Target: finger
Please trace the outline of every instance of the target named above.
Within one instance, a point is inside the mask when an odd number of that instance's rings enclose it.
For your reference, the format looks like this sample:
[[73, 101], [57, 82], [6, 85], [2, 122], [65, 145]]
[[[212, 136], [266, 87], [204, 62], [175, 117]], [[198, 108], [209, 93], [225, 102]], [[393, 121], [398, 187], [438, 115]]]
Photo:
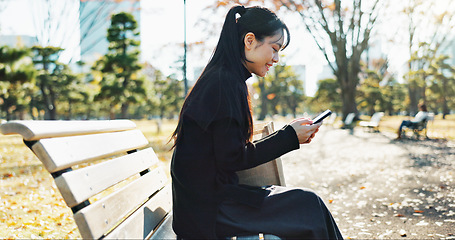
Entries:
[[300, 123], [300, 125], [311, 125], [313, 123], [311, 119], [303, 119], [299, 121]]
[[305, 124], [309, 124], [312, 123], [311, 119], [307, 118], [297, 118], [299, 119], [295, 119], [291, 122], [293, 123], [297, 123], [296, 122]]

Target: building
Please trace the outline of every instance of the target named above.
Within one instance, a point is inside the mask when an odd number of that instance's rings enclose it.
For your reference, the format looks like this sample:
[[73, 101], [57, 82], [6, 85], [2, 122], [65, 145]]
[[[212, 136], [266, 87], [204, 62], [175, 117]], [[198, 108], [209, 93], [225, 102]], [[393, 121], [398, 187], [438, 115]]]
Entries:
[[140, 0], [125, 0], [121, 1], [117, 0], [81, 0], [79, 11], [80, 16], [79, 20], [80, 28], [80, 49], [81, 60], [90, 66], [98, 59], [102, 56], [106, 54], [108, 50], [107, 31], [110, 25], [110, 15], [122, 12], [127, 12], [132, 14], [138, 23], [138, 29], [140, 29]]
[[31, 47], [37, 44], [37, 40], [36, 37], [32, 36], [22, 35], [3, 35], [1, 36], [0, 37], [0, 45], [7, 45], [13, 47]]

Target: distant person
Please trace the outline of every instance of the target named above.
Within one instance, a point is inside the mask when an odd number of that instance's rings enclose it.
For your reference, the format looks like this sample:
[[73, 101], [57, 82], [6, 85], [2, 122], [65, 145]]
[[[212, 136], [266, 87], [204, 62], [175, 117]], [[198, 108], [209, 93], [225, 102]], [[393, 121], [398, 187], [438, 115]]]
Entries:
[[285, 238], [304, 239], [343, 239], [331, 214], [321, 198], [309, 189], [274, 186], [259, 187], [240, 185], [236, 171], [252, 168], [272, 160], [286, 153], [299, 148], [301, 144], [310, 143], [322, 123], [314, 124], [307, 118], [296, 119], [270, 135], [257, 141], [252, 142], [253, 119], [246, 82], [253, 74], [264, 78], [268, 71], [279, 59], [279, 52], [289, 44], [289, 31], [285, 24], [272, 12], [266, 8], [235, 6], [227, 13], [218, 43], [209, 62], [186, 98], [180, 113], [178, 124], [173, 134], [174, 150], [171, 165], [173, 200], [173, 228], [179, 239], [216, 239], [243, 235], [270, 234]]
[[402, 131], [403, 127], [413, 127], [417, 125], [419, 123], [425, 120], [428, 116], [428, 114], [427, 109], [425, 104], [422, 103], [418, 105], [419, 111], [412, 120], [403, 120], [398, 130], [397, 135], [397, 139], [401, 139]]

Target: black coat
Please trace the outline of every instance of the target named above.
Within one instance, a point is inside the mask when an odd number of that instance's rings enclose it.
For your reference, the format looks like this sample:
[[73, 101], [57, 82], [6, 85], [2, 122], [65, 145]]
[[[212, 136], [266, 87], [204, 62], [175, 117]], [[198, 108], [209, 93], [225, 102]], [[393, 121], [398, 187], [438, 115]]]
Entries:
[[263, 139], [250, 143], [245, 136], [245, 121], [241, 109], [244, 104], [237, 100], [246, 101], [246, 99], [230, 97], [236, 89], [246, 88], [245, 80], [252, 75], [245, 71], [242, 81], [230, 78], [235, 75], [226, 70], [221, 70], [204, 77], [206, 81], [203, 88], [193, 89], [191, 100], [182, 113], [180, 138], [174, 150], [171, 167], [173, 198], [173, 227], [176, 234], [182, 238], [216, 238], [216, 218], [219, 204], [224, 200], [229, 199], [249, 206], [260, 207], [267, 193], [265, 189], [238, 185], [237, 171], [254, 167], [274, 159], [292, 150], [299, 148], [298, 138], [292, 126], [287, 126]]

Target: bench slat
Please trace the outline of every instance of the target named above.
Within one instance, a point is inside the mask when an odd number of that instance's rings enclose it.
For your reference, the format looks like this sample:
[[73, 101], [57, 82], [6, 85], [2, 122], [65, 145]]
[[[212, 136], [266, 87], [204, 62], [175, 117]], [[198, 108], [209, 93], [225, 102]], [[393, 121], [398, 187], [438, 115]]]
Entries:
[[[282, 162], [280, 158], [276, 158], [276, 159], [250, 169], [240, 171], [236, 172], [239, 178], [239, 183], [252, 186], [258, 186], [260, 187], [270, 185], [276, 185], [285, 186], [284, 172], [283, 171]], [[255, 124], [254, 127], [255, 127], [254, 131], [253, 140], [256, 140], [264, 137], [274, 132], [273, 122], [268, 122], [264, 124]]]
[[170, 212], [159, 225], [157, 230], [156, 230], [144, 239], [153, 240], [173, 239], [177, 239], [177, 237], [173, 230], [172, 225], [172, 216], [173, 216], [172, 212]]
[[81, 163], [87, 162], [112, 155], [125, 152], [129, 150], [136, 149], [147, 145], [148, 141], [139, 129], [126, 131], [109, 133], [94, 134], [79, 136], [56, 138], [42, 139], [32, 146], [34, 152], [45, 166], [48, 171], [52, 173], [72, 166]]
[[[84, 239], [97, 239], [114, 227], [129, 213], [146, 201], [151, 195], [163, 187], [168, 181], [164, 172], [161, 168], [157, 168], [139, 178], [105, 198], [99, 200], [75, 213], [74, 217], [81, 234]], [[163, 209], [170, 211], [171, 206], [170, 197], [168, 202], [163, 203], [159, 202], [153, 202], [150, 208], [164, 206]], [[139, 227], [140, 228], [146, 227], [142, 223]], [[155, 196], [151, 199], [160, 199], [159, 197]], [[119, 226], [122, 226], [126, 223], [123, 223]]]
[[65, 201], [69, 207], [73, 207], [83, 202], [98, 193], [114, 185], [119, 182], [128, 178], [158, 163], [158, 159], [152, 148], [149, 148], [95, 165], [73, 171], [67, 172], [56, 178], [55, 177], [55, 182]]
[[135, 212], [121, 225], [114, 229], [111, 233], [106, 236], [106, 239], [142, 239], [148, 236], [162, 220], [172, 208], [171, 186], [167, 185], [164, 189], [159, 192], [139, 209]]
[[77, 120], [66, 121], [46, 120], [22, 120], [20, 121], [10, 121], [0, 125], [0, 132], [5, 135], [14, 134], [18, 134], [22, 135], [23, 139], [28, 141], [42, 139], [42, 138], [57, 137], [77, 135], [97, 133], [117, 131], [128, 130], [136, 128], [136, 124], [129, 120], [99, 120], [95, 121]]

